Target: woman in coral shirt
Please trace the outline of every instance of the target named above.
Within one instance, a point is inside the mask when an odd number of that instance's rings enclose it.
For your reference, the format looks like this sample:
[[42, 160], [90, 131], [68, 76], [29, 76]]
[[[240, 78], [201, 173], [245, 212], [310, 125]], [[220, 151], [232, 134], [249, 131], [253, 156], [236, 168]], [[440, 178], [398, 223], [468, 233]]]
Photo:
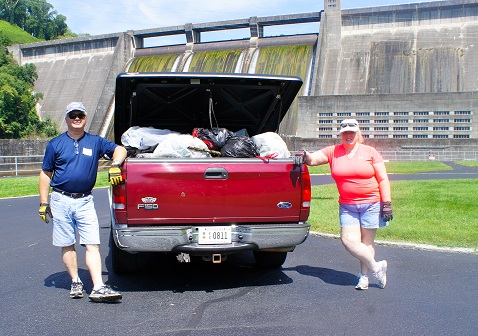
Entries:
[[363, 139], [356, 119], [346, 119], [341, 123], [340, 132], [342, 139], [342, 144], [329, 146], [313, 153], [304, 152], [303, 163], [312, 166], [329, 163], [331, 169], [331, 173], [336, 183], [339, 194], [339, 214], [341, 229], [341, 240], [346, 250], [359, 260], [361, 269], [356, 289], [363, 290], [368, 289], [369, 280], [368, 275], [371, 270], [381, 288], [385, 287], [387, 279], [386, 275], [387, 267], [387, 260], [375, 261], [375, 246], [374, 242], [377, 228], [387, 225], [393, 217], [391, 202], [391, 189], [385, 165], [381, 156], [375, 148], [363, 144]]

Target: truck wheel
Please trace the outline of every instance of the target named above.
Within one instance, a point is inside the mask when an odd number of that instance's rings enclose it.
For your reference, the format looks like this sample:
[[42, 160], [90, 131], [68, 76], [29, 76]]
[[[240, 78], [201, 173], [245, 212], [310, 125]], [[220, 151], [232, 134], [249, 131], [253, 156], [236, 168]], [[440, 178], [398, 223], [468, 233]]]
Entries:
[[124, 251], [117, 247], [112, 236], [112, 233], [110, 233], [110, 237], [109, 246], [113, 272], [119, 274], [126, 273], [130, 273], [138, 270], [139, 261], [138, 254], [132, 254]]
[[287, 256], [287, 252], [270, 252], [258, 251], [254, 251], [253, 253], [256, 261], [257, 265], [263, 268], [280, 268], [283, 264], [285, 261]]

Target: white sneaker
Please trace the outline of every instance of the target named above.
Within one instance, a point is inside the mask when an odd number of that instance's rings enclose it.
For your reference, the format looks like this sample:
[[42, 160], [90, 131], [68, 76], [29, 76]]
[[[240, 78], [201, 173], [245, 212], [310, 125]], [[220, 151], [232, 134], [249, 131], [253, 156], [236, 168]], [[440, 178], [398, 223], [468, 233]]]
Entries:
[[364, 275], [365, 274], [361, 274], [360, 273], [359, 278], [357, 285], [356, 284], [355, 289], [360, 290], [368, 290], [369, 280], [368, 276]]
[[387, 282], [387, 278], [386, 274], [388, 265], [386, 260], [378, 261], [379, 267], [378, 271], [373, 273], [376, 279], [378, 280], [380, 288], [385, 288]]

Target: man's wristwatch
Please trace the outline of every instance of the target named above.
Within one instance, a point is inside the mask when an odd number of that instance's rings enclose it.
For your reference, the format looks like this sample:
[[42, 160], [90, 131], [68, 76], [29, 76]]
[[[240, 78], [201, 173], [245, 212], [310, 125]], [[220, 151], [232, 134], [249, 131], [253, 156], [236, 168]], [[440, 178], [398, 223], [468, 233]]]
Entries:
[[121, 162], [117, 160], [113, 160], [111, 164], [111, 166], [115, 166], [119, 167], [121, 164]]

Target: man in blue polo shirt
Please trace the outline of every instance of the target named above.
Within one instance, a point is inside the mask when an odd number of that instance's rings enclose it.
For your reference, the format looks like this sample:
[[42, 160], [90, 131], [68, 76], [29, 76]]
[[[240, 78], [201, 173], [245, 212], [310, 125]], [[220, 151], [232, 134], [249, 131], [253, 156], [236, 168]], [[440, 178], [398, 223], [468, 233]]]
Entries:
[[[78, 274], [76, 247], [76, 234], [78, 234], [80, 244], [86, 246], [86, 261], [93, 283], [93, 289], [89, 297], [92, 302], [112, 302], [121, 300], [122, 295], [104, 284], [102, 277], [102, 263], [100, 253], [100, 242], [99, 225], [92, 194], [91, 193], [96, 181], [99, 159], [105, 155], [112, 158], [113, 162], [110, 171], [110, 182], [115, 185], [122, 182], [120, 166], [126, 158], [126, 149], [99, 136], [90, 134], [84, 131], [87, 118], [87, 111], [81, 102], [73, 102], [67, 105], [65, 119], [68, 130], [50, 141], [46, 148], [39, 182], [40, 204], [39, 215], [47, 224], [49, 215], [53, 220], [53, 245], [62, 247], [62, 259], [72, 280], [70, 297], [75, 299], [83, 297], [83, 284]], [[50, 187], [52, 192], [48, 203]]]

